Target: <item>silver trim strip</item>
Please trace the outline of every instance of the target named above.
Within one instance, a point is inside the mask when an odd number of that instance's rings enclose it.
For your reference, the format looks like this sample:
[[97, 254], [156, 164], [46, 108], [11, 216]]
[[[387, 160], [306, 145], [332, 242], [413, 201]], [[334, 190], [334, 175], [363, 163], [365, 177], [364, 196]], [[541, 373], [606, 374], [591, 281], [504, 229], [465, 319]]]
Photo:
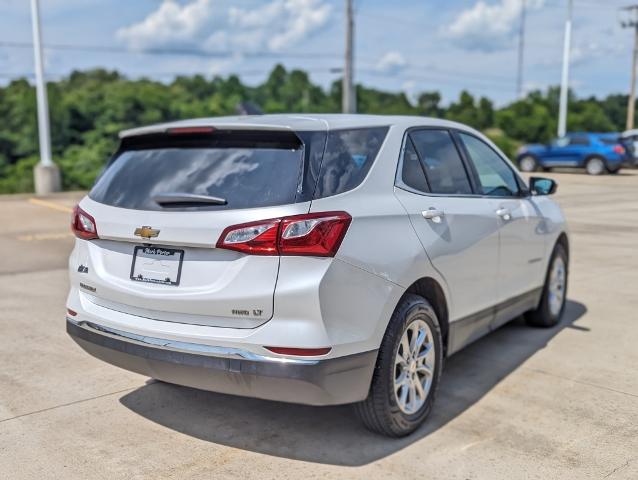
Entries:
[[245, 350], [229, 347], [213, 346], [158, 338], [140, 335], [107, 327], [86, 321], [79, 321], [67, 316], [66, 319], [73, 324], [86, 330], [120, 340], [145, 346], [149, 346], [165, 350], [215, 357], [247, 360], [261, 362], [268, 362], [286, 364], [315, 365], [321, 362], [319, 359], [292, 359], [284, 357], [271, 357], [257, 354]]

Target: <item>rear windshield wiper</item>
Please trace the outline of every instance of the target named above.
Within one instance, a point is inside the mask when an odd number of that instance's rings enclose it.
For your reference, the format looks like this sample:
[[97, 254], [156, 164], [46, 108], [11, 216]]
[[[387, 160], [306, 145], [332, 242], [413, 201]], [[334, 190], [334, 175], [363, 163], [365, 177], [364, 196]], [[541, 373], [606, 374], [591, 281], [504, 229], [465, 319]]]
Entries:
[[163, 207], [178, 206], [217, 205], [225, 205], [228, 203], [226, 199], [218, 197], [203, 195], [184, 193], [166, 193], [157, 195], [152, 198], [156, 203]]

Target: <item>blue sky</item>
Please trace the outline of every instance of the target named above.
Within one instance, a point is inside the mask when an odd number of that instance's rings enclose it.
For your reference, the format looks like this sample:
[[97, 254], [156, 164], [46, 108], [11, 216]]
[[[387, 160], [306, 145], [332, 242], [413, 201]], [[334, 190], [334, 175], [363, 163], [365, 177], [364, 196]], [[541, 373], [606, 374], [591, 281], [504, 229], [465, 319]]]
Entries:
[[[313, 80], [326, 86], [340, 75], [329, 70], [343, 66], [344, 0], [40, 0], [44, 43], [53, 47], [45, 50], [47, 77], [54, 79], [75, 69], [98, 67], [114, 68], [133, 78], [146, 76], [167, 82], [177, 74], [239, 74], [249, 85], [261, 82], [276, 62], [310, 71]], [[489, 97], [502, 104], [516, 98], [517, 37], [522, 0], [404, 0], [400, 1], [356, 0], [356, 81], [388, 90], [403, 90], [412, 96], [423, 90], [441, 90], [446, 101], [456, 98], [461, 89]], [[632, 41], [631, 31], [620, 28], [618, 8], [627, 4], [620, 0], [575, 0], [571, 84], [580, 96], [603, 95], [628, 91]], [[567, 0], [527, 0], [525, 68], [524, 82], [527, 89], [544, 88], [560, 81], [563, 31]], [[32, 51], [15, 45], [32, 41], [28, 0], [0, 0], [0, 83], [33, 72]], [[115, 47], [115, 50], [92, 50], [60, 49], [61, 45]], [[201, 51], [202, 55], [166, 54], [175, 51]]]

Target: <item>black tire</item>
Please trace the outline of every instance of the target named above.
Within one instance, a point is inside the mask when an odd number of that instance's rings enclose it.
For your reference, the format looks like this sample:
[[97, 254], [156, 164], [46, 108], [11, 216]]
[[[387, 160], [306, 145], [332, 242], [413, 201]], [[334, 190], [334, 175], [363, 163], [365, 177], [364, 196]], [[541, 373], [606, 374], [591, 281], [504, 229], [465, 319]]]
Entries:
[[[569, 275], [568, 262], [568, 257], [565, 248], [560, 244], [556, 244], [549, 263], [542, 294], [540, 302], [538, 306], [535, 310], [530, 311], [525, 314], [525, 318], [528, 324], [537, 327], [549, 328], [554, 326], [559, 323], [565, 308]], [[565, 277], [562, 304], [558, 312], [553, 313], [550, 304], [550, 280], [552, 269], [558, 257], [562, 260], [565, 270]]]
[[[402, 437], [414, 432], [425, 420], [431, 411], [439, 384], [443, 360], [443, 345], [440, 327], [434, 309], [423, 297], [412, 294], [406, 294], [398, 305], [393, 314], [380, 347], [368, 397], [362, 402], [355, 404], [355, 411], [368, 430], [391, 437]], [[414, 414], [408, 415], [400, 409], [394, 390], [394, 384], [396, 368], [395, 360], [402, 337], [408, 326], [418, 320], [422, 320], [427, 324], [431, 332], [435, 359], [431, 385], [424, 403]]]
[[[586, 172], [590, 175], [601, 175], [607, 172], [607, 165], [606, 161], [603, 157], [597, 156], [591, 156], [586, 160], [585, 165]], [[596, 168], [594, 170], [594, 164], [596, 164]]]
[[534, 156], [530, 155], [522, 155], [518, 160], [518, 164], [519, 170], [523, 172], [530, 173], [537, 171], [539, 167], [538, 160]]
[[619, 167], [614, 169], [610, 169], [608, 168], [607, 170], [609, 174], [618, 174], [621, 169], [621, 167]]

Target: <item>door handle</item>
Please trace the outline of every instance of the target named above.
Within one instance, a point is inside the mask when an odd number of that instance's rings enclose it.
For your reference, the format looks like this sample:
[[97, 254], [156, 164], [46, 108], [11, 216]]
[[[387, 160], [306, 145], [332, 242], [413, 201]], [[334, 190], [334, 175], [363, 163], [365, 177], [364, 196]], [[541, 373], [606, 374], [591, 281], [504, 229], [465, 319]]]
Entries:
[[497, 209], [495, 213], [504, 220], [508, 222], [511, 218], [511, 213], [509, 209], [501, 207], [502, 208]]
[[422, 211], [422, 215], [424, 219], [431, 220], [435, 223], [441, 223], [442, 219], [445, 215], [444, 211], [438, 209], [432, 208]]

